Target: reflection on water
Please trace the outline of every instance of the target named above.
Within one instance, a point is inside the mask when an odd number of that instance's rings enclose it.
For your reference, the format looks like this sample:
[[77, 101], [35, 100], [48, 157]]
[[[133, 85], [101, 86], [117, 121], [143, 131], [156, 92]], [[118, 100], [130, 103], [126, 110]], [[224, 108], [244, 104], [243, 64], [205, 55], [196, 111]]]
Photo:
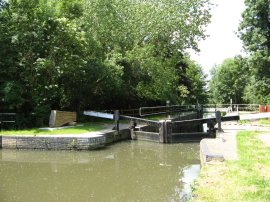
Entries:
[[93, 151], [88, 152], [84, 151], [79, 152], [73, 151], [49, 151], [7, 150], [0, 150], [0, 202], [12, 201], [25, 202], [38, 201], [40, 202], [55, 201], [59, 202], [78, 201], [180, 201], [184, 200], [188, 192], [190, 192], [189, 184], [197, 175], [199, 171], [199, 143], [171, 144], [160, 144], [147, 142], [128, 141], [110, 146], [103, 150]]

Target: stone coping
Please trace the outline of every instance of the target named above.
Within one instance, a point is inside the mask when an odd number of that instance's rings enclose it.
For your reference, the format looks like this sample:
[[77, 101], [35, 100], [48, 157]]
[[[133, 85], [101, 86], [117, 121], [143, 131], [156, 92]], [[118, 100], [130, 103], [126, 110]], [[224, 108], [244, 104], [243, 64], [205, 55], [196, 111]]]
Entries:
[[19, 135], [20, 134], [16, 135], [0, 135], [3, 137], [37, 137], [35, 138], [42, 137], [55, 138], [59, 138], [64, 137], [62, 138], [68, 137], [79, 138], [77, 137], [83, 138], [100, 137], [104, 135], [104, 133], [103, 133], [99, 132], [101, 133], [91, 134], [86, 133], [84, 134], [65, 134], [49, 135], [50, 134], [46, 135], [47, 134], [41, 135], [23, 135], [25, 134]]
[[88, 137], [72, 136], [1, 136], [0, 147], [3, 149], [31, 149], [52, 150], [89, 150], [101, 148], [105, 147], [106, 141], [106, 140], [105, 136], [101, 135], [97, 135], [97, 136]]
[[44, 130], [47, 131], [45, 130], [50, 131], [57, 130], [69, 128], [73, 128], [79, 126], [85, 126], [82, 124], [78, 124], [70, 126], [55, 127], [47, 127], [39, 128], [39, 130]]

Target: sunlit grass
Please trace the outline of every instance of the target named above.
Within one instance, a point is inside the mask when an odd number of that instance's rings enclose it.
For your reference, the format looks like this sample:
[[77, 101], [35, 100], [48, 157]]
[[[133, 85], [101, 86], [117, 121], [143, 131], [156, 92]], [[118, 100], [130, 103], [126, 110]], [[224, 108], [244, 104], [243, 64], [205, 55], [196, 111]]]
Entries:
[[144, 117], [143, 118], [155, 121], [163, 120], [168, 118], [168, 116], [164, 114], [160, 114], [162, 115], [155, 115]]
[[51, 135], [70, 134], [81, 134], [89, 132], [97, 131], [102, 130], [106, 128], [106, 126], [104, 123], [92, 122], [93, 123], [88, 123], [81, 125], [76, 126], [68, 128], [59, 129], [55, 130], [44, 130], [36, 128], [21, 130], [5, 130], [1, 131], [0, 135], [6, 135], [10, 136], [15, 135], [35, 135], [33, 136], [40, 135]]
[[[259, 123], [261, 125], [270, 125], [270, 120], [266, 119], [261, 119], [257, 121], [255, 121], [255, 123]], [[241, 124], [252, 124], [253, 122], [249, 120], [239, 120], [238, 123]]]
[[260, 124], [265, 125], [270, 125], [270, 120], [268, 119], [261, 119], [260, 122]]
[[251, 124], [251, 121], [249, 120], [238, 120], [238, 123], [241, 124]]
[[217, 165], [208, 165], [202, 168], [200, 176], [195, 183], [195, 188], [194, 192], [195, 196], [194, 201], [270, 201], [270, 154], [270, 148], [265, 146], [257, 137], [260, 133], [252, 132], [240, 132], [237, 137], [238, 152], [239, 160], [237, 161], [229, 161], [223, 164]]

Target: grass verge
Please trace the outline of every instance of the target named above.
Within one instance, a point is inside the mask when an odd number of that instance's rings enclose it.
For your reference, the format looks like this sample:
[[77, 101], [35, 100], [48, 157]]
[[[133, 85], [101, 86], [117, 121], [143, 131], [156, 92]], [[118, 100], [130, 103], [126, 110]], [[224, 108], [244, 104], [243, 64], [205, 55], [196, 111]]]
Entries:
[[168, 118], [168, 116], [163, 114], [159, 115], [154, 115], [146, 117], [143, 117], [143, 118], [155, 121], [163, 120]]
[[253, 123], [262, 125], [266, 126], [270, 126], [270, 120], [268, 119], [261, 119], [257, 121], [243, 120], [239, 120], [238, 123], [241, 124], [252, 124]]
[[249, 120], [238, 120], [238, 123], [241, 124], [251, 124], [251, 121]]
[[102, 130], [106, 128], [106, 126], [104, 123], [92, 122], [90, 123], [86, 123], [82, 125], [79, 125], [74, 127], [61, 129], [53, 130], [44, 130], [36, 128], [21, 130], [4, 130], [0, 132], [0, 135], [12, 136], [13, 135], [31, 135], [35, 136], [42, 135], [51, 135], [70, 134], [81, 134], [89, 132], [97, 131]]
[[268, 119], [261, 119], [260, 122], [260, 124], [265, 125], [270, 125], [270, 120]]
[[252, 132], [240, 132], [237, 136], [238, 155], [239, 159], [238, 161], [228, 161], [223, 164], [215, 165], [208, 165], [202, 168], [200, 175], [196, 180], [193, 191], [194, 197], [192, 201], [243, 201], [270, 201], [270, 151], [270, 147], [266, 147], [257, 137], [260, 133]]

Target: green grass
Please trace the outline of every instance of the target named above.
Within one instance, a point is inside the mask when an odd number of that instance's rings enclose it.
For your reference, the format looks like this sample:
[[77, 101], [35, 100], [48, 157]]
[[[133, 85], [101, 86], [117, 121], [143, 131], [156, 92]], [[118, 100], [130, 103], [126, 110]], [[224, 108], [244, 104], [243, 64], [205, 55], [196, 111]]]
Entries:
[[238, 154], [239, 160], [235, 161], [229, 161], [219, 165], [208, 165], [202, 168], [200, 175], [194, 184], [195, 189], [193, 192], [195, 196], [194, 201], [260, 201], [270, 201], [270, 151], [270, 147], [266, 147], [257, 137], [260, 133], [252, 132], [240, 132], [237, 137]]
[[270, 120], [268, 119], [261, 119], [260, 122], [260, 124], [265, 125], [270, 125]]
[[144, 117], [141, 118], [143, 118], [155, 121], [163, 120], [168, 118], [168, 116], [164, 114], [160, 114], [162, 115], [156, 115]]
[[251, 124], [251, 121], [249, 120], [238, 120], [238, 123], [241, 124]]
[[[257, 123], [259, 123], [261, 125], [270, 125], [270, 120], [266, 119], [259, 119], [261, 120], [254, 122]], [[238, 123], [241, 124], [250, 124], [255, 123], [253, 122], [249, 120], [239, 120]]]
[[106, 126], [104, 123], [92, 122], [90, 123], [86, 123], [80, 126], [80, 124], [77, 126], [69, 128], [53, 130], [51, 131], [47, 130], [43, 130], [36, 128], [21, 130], [4, 130], [0, 132], [0, 135], [12, 136], [13, 135], [31, 135], [35, 136], [40, 135], [50, 135], [69, 134], [81, 134], [89, 132], [98, 131], [106, 128]]

